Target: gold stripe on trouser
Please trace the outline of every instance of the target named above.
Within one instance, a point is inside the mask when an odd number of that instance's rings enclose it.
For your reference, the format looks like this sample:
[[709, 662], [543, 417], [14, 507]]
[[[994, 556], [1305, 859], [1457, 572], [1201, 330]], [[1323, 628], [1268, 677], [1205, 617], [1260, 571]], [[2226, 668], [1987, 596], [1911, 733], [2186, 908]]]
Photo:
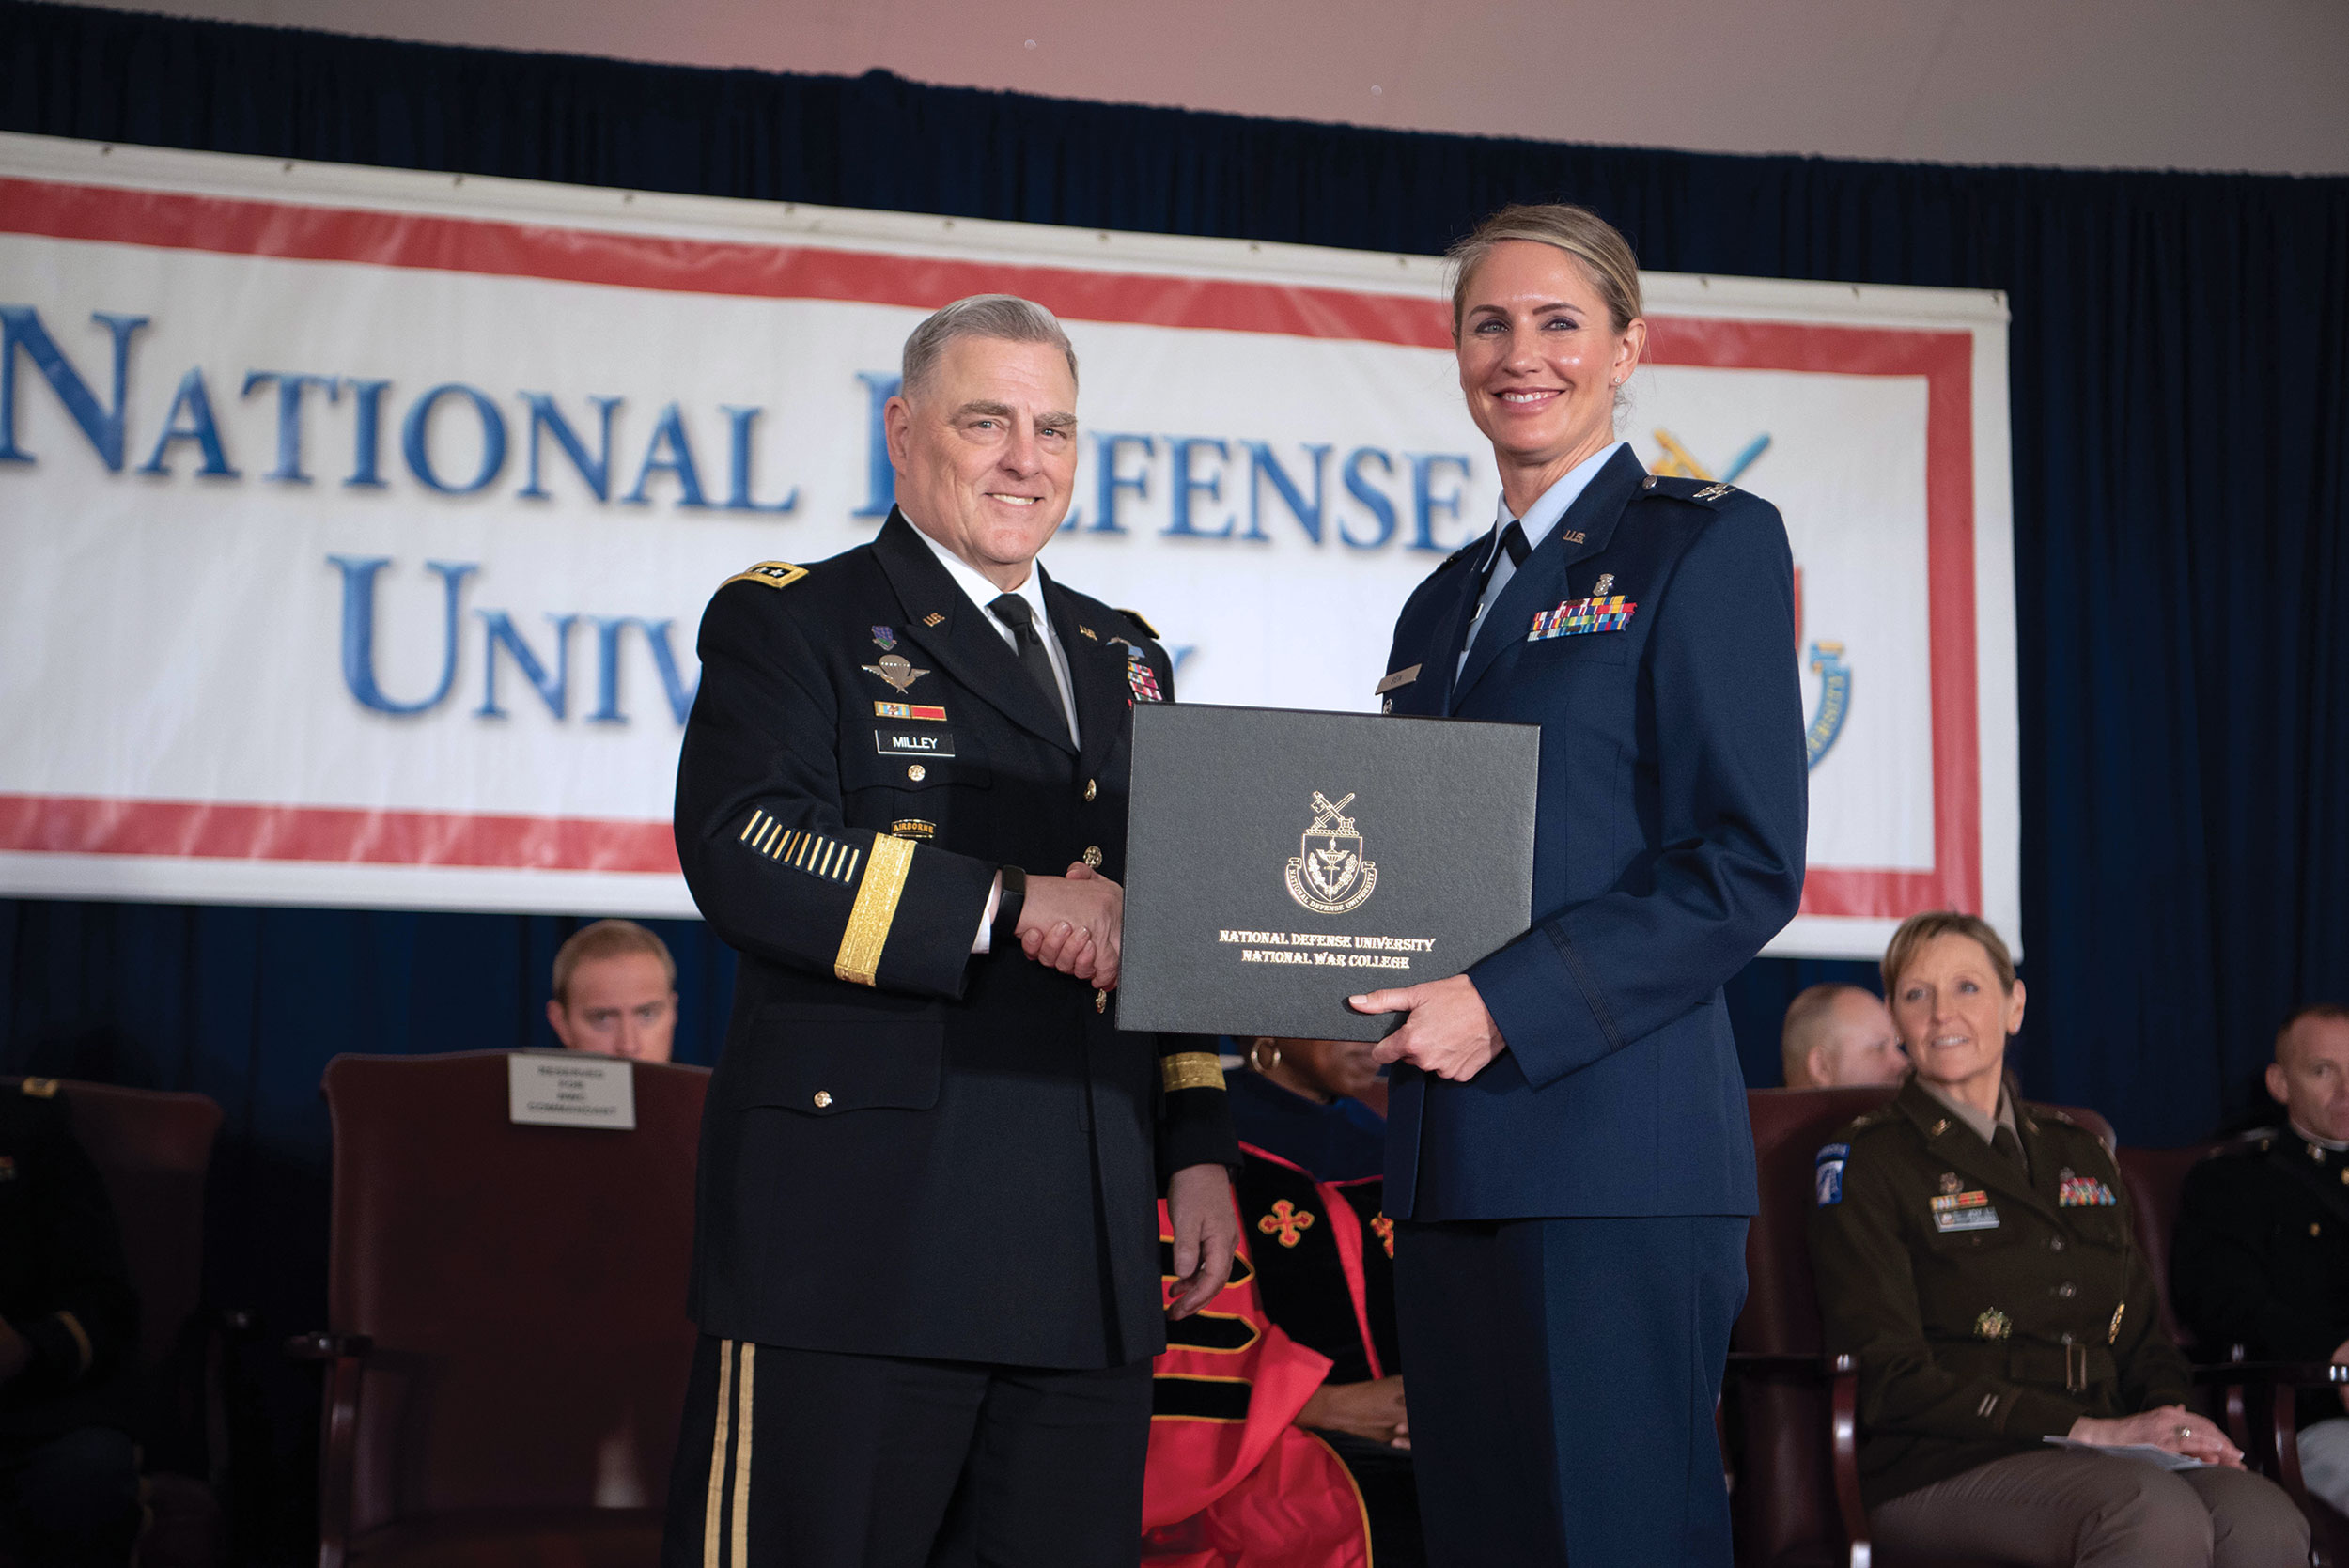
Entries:
[[913, 843], [877, 832], [835, 959], [835, 973], [840, 979], [869, 986], [875, 986], [878, 968], [915, 851]]
[[755, 1343], [744, 1342], [741, 1346], [739, 1389], [739, 1404], [731, 1535], [734, 1568], [747, 1568], [749, 1511], [751, 1495], [753, 1438], [754, 1430], [754, 1401]]
[[721, 1532], [725, 1454], [729, 1431], [733, 1341], [721, 1342], [721, 1382], [717, 1398], [709, 1467], [704, 1537], [704, 1568], [721, 1568]]

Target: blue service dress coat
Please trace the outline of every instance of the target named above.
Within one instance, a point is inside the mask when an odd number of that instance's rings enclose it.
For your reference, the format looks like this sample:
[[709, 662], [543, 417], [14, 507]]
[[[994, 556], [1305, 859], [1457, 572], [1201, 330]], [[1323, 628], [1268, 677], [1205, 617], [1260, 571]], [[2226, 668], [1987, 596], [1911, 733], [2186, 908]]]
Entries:
[[1650, 475], [1621, 447], [1504, 585], [1455, 675], [1491, 535], [1453, 555], [1413, 592], [1400, 616], [1382, 690], [1387, 712], [1539, 724], [1542, 731], [1531, 930], [1468, 970], [1508, 1048], [1469, 1082], [1451, 1082], [1399, 1067], [1391, 1092], [1386, 1188], [1389, 1215], [1425, 1221], [1578, 1217], [1751, 1216], [1756, 1206], [1754, 1165], [1741, 1074], [1721, 987], [1797, 911], [1803, 878], [1807, 791], [1789, 542], [1774, 506], [1727, 485]]

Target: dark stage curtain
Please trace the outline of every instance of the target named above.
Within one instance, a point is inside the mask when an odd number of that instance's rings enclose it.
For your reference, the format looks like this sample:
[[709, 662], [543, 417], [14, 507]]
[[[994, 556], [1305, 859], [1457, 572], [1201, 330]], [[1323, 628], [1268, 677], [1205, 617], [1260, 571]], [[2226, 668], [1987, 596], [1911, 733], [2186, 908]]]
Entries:
[[[2029, 1021], [2015, 1059], [2031, 1094], [2103, 1109], [2129, 1142], [2180, 1143], [2252, 1107], [2274, 1028], [2293, 1004], [2349, 988], [2349, 179], [1944, 167], [1696, 154], [1392, 132], [927, 87], [877, 73], [854, 80], [727, 72], [422, 46], [0, 1], [0, 129], [210, 150], [1054, 224], [1431, 253], [1504, 201], [1563, 197], [1597, 208], [1661, 271], [2002, 289], [2010, 302]], [[26, 903], [0, 906], [7, 956], [0, 1063], [210, 1092], [231, 1109], [216, 1235], [223, 1283], [260, 1299], [287, 1330], [316, 1317], [325, 1133], [314, 1084], [336, 1049], [424, 1050], [545, 1043], [538, 988], [564, 922], [501, 917]], [[1750, 1081], [1775, 1084], [1777, 1017], [1795, 988], [1819, 978], [1874, 979], [1870, 965], [1758, 961], [1731, 990]], [[682, 1054], [707, 1062], [720, 1034], [731, 958], [695, 925], [666, 928], [688, 972]], [[1657, 91], [1737, 91], [1738, 83], [1677, 83], [1658, 61]]]

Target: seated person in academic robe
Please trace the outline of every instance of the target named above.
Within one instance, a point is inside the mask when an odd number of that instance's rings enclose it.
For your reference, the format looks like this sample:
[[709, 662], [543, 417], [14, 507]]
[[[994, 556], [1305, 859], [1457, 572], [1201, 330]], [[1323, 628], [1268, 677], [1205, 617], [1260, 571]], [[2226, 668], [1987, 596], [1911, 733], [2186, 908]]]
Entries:
[[[2172, 1297], [2179, 1318], [2193, 1330], [2204, 1358], [2224, 1359], [2236, 1345], [2253, 1361], [2349, 1362], [2349, 1007], [2320, 1003], [2297, 1011], [2279, 1032], [2265, 1083], [2283, 1112], [2279, 1125], [2248, 1135], [2191, 1170], [2185, 1183], [2172, 1248]], [[2310, 1387], [2297, 1396], [2298, 1454], [2307, 1489], [2345, 1513], [2349, 1504], [2349, 1389]]]
[[[1424, 1560], [1408, 1447], [1393, 1305], [1392, 1225], [1382, 1215], [1376, 1120], [1360, 1101], [1384, 1091], [1367, 1043], [1259, 1039], [1249, 1055], [1252, 1069], [1227, 1079], [1243, 1162], [1236, 1190], [1243, 1238], [1231, 1282], [1200, 1314], [1169, 1325], [1170, 1348], [1158, 1358], [1144, 1516], [1145, 1562], [1162, 1568], [1417, 1568]], [[1252, 1141], [1251, 1128], [1283, 1145], [1280, 1153]], [[1286, 1154], [1317, 1158], [1318, 1170]]]
[[132, 1438], [116, 1425], [106, 1387], [136, 1336], [139, 1310], [103, 1181], [74, 1136], [67, 1105], [54, 1079], [29, 1078], [0, 1094], [0, 1552], [42, 1568], [119, 1568], [128, 1561], [142, 1525], [137, 1459]]
[[1338, 1040], [1258, 1037], [1246, 1044], [1246, 1072], [1229, 1075], [1226, 1081], [1235, 1130], [1241, 1141], [1300, 1166], [1322, 1180], [1346, 1181], [1381, 1173], [1388, 1085], [1372, 1055], [1371, 1043]]

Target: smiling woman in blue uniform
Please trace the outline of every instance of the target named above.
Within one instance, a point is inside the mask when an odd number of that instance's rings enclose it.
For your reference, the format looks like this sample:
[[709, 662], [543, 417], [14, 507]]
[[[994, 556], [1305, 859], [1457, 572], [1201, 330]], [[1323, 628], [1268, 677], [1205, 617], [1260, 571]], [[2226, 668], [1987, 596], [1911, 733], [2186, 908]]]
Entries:
[[1396, 1219], [1397, 1308], [1412, 1372], [1410, 1418], [1431, 1563], [1729, 1564], [1729, 1515], [1711, 1419], [1731, 1327], [1744, 1297], [1743, 1240], [1756, 1188], [1743, 1086], [1720, 987], [1795, 914], [1802, 880], [1806, 787], [1788, 542], [1775, 508], [1727, 485], [1650, 476], [1614, 431], [1616, 405], [1646, 342], [1636, 262], [1622, 235], [1588, 210], [1549, 205], [1504, 210], [1455, 247], [1455, 331], [1460, 382], [1471, 415], [1492, 442], [1503, 493], [1495, 529], [1445, 562], [1407, 601], [1380, 691], [1386, 710], [1541, 725], [1532, 929], [1457, 978], [1356, 998], [1361, 1011], [1409, 1013], [1377, 1054], [1397, 1065], [1389, 1111], [1386, 1211]]

